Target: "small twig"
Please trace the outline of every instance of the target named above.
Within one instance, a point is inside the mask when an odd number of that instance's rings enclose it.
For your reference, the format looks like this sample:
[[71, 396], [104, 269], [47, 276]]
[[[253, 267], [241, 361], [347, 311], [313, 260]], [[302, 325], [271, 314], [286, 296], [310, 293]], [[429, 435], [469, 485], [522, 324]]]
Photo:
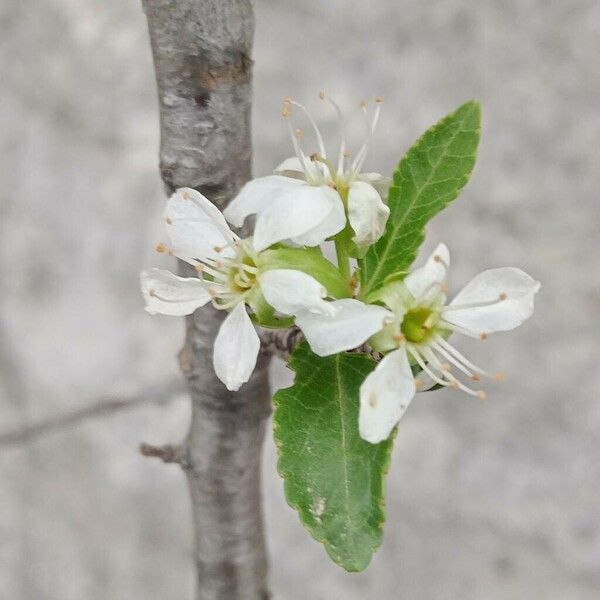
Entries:
[[[263, 351], [267, 352], [282, 359], [287, 361], [296, 347], [305, 339], [299, 327], [295, 326], [289, 329], [278, 329], [280, 330], [264, 329], [260, 330], [259, 334], [262, 344]], [[382, 359], [382, 355], [372, 349], [367, 343], [348, 351], [354, 353], [364, 353], [369, 355], [378, 362]]]
[[288, 360], [295, 347], [303, 341], [304, 337], [301, 330], [295, 326], [289, 329], [260, 329], [259, 334], [262, 344], [263, 351], [279, 357], [285, 360]]
[[170, 444], [162, 446], [154, 446], [143, 442], [140, 446], [140, 452], [143, 456], [159, 458], [166, 463], [178, 463], [184, 470], [191, 469], [191, 464], [189, 454], [184, 446], [175, 446]]
[[75, 411], [4, 433], [0, 433], [0, 447], [21, 445], [46, 434], [74, 426], [86, 420], [109, 416], [117, 412], [130, 409], [139, 405], [155, 403], [159, 404], [171, 401], [175, 395], [186, 393], [186, 387], [183, 381], [178, 379], [174, 379], [163, 384], [142, 389], [129, 396], [119, 397], [108, 397], [96, 401], [89, 406]]

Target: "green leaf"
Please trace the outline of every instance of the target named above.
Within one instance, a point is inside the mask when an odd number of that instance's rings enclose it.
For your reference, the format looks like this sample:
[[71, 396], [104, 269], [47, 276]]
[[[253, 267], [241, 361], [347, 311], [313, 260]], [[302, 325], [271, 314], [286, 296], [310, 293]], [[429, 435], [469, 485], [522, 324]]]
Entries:
[[304, 342], [294, 352], [289, 366], [296, 372], [294, 385], [275, 394], [275, 439], [280, 453], [278, 469], [285, 482], [285, 491], [288, 503], [298, 512], [303, 523], [317, 541], [322, 542], [333, 560], [348, 571], [360, 571], [366, 568], [382, 540], [383, 510], [383, 479], [388, 467], [392, 443], [390, 439], [375, 446], [361, 439], [358, 432], [359, 387], [376, 363], [366, 355], [345, 353], [323, 358], [316, 356]]
[[264, 251], [259, 254], [257, 266], [263, 271], [274, 269], [294, 269], [307, 273], [319, 281], [328, 291], [333, 298], [346, 298], [352, 296], [352, 291], [349, 287], [348, 283], [333, 264], [325, 258], [319, 248], [299, 248], [279, 247]]
[[361, 294], [364, 298], [371, 292], [381, 286], [386, 278], [396, 272], [406, 270], [413, 262], [424, 237], [424, 228], [427, 222], [456, 198], [468, 180], [474, 166], [480, 131], [480, 106], [478, 102], [472, 101], [466, 103], [432, 127], [418, 140], [403, 158], [395, 172], [389, 194], [390, 216], [385, 235], [370, 248], [364, 260], [360, 261], [361, 275]]

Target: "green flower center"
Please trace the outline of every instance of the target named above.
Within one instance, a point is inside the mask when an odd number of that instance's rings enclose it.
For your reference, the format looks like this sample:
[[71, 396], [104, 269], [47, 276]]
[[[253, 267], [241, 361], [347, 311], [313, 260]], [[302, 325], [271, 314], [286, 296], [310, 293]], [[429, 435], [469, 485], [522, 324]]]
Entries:
[[415, 343], [420, 343], [425, 341], [432, 333], [439, 319], [438, 315], [434, 311], [429, 308], [421, 307], [410, 309], [405, 315], [401, 324], [401, 331], [407, 341]]
[[249, 255], [244, 253], [242, 256], [239, 256], [235, 264], [229, 268], [228, 275], [229, 284], [232, 291], [235, 293], [243, 294], [252, 288], [256, 282], [256, 276], [258, 269], [254, 259]]

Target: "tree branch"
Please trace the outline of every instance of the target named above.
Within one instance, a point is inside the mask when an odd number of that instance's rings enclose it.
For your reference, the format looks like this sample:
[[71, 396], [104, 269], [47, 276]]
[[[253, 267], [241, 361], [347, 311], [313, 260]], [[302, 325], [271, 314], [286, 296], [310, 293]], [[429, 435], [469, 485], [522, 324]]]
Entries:
[[175, 395], [184, 393], [186, 391], [182, 381], [174, 380], [161, 385], [145, 388], [129, 396], [113, 397], [108, 397], [97, 400], [87, 407], [73, 411], [69, 413], [28, 425], [24, 427], [0, 434], [0, 447], [23, 445], [41, 436], [75, 426], [82, 422], [96, 418], [100, 418], [147, 403], [162, 403], [171, 400]]
[[[195, 187], [222, 209], [251, 176], [251, 54], [254, 24], [250, 0], [142, 0], [147, 17], [157, 79], [161, 124], [160, 172], [168, 194], [182, 186]], [[205, 307], [186, 319], [186, 343], [180, 354], [180, 363], [187, 380], [192, 402], [192, 421], [185, 447], [189, 465], [186, 471], [191, 497], [195, 529], [198, 600], [264, 600], [268, 597], [266, 580], [267, 568], [260, 495], [260, 458], [266, 420], [270, 411], [270, 393], [268, 383], [268, 353], [262, 353], [252, 378], [238, 393], [229, 393], [214, 373], [211, 360], [214, 339], [225, 313]], [[180, 264], [181, 274], [191, 275], [186, 265]]]

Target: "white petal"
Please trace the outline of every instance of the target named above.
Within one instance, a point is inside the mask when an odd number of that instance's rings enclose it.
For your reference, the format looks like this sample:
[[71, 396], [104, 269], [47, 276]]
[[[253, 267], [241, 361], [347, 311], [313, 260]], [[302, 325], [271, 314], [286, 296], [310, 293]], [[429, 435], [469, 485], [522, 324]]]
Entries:
[[[481, 273], [471, 280], [455, 298], [450, 305], [458, 308], [443, 313], [443, 318], [448, 322], [472, 331], [474, 335], [478, 335], [514, 329], [532, 315], [534, 307], [534, 296], [540, 288], [540, 283], [518, 268], [506, 267], [487, 270]], [[507, 298], [489, 306], [459, 309], [459, 305], [485, 302], [498, 300], [504, 293]]]
[[424, 266], [411, 272], [404, 280], [405, 285], [416, 299], [419, 299], [423, 294], [431, 289], [436, 284], [443, 284], [446, 278], [446, 271], [450, 264], [450, 257], [448, 249], [445, 244], [440, 243], [435, 249], [428, 259]]
[[388, 319], [393, 318], [393, 313], [382, 307], [374, 305], [367, 305], [355, 299], [344, 299], [330, 302], [336, 312], [331, 316], [314, 314], [309, 312], [303, 312], [297, 316], [296, 323], [302, 331], [313, 351], [320, 356], [325, 356], [358, 347], [369, 339], [373, 335], [384, 327], [384, 322]]
[[373, 372], [369, 374], [361, 386], [360, 393], [359, 431], [362, 438], [371, 443], [375, 444], [387, 439], [415, 395], [415, 382], [404, 347], [400, 348], [385, 356]]
[[320, 314], [333, 314], [334, 310], [330, 303], [323, 300], [327, 295], [327, 291], [323, 285], [311, 276], [301, 271], [289, 269], [273, 269], [260, 274], [260, 286], [267, 303], [281, 313], [288, 315], [295, 315], [304, 311]]
[[280, 175], [297, 179], [305, 180], [305, 172], [303, 168], [299, 158], [296, 156], [284, 160], [280, 165], [278, 165], [274, 171], [275, 175]]
[[321, 188], [322, 191], [330, 197], [332, 207], [329, 213], [318, 225], [298, 236], [291, 238], [291, 242], [295, 244], [307, 246], [316, 246], [320, 244], [343, 229], [346, 223], [346, 217], [344, 207], [339, 194], [334, 190], [328, 187]]
[[230, 391], [236, 391], [250, 378], [255, 366], [260, 347], [259, 338], [247, 313], [244, 303], [240, 302], [226, 318], [222, 324], [216, 337], [214, 345], [213, 362], [215, 373]]
[[220, 256], [232, 256], [233, 250], [228, 246], [233, 239], [233, 235], [220, 211], [206, 198], [194, 189], [188, 188], [180, 188], [168, 199], [164, 215], [167, 225], [167, 232], [175, 254], [182, 257], [195, 258], [218, 257], [215, 248], [224, 248]]
[[299, 158], [295, 156], [283, 161], [274, 171], [275, 174], [307, 181], [307, 173], [309, 183], [324, 183], [331, 180], [328, 169], [323, 163], [316, 161], [311, 161], [307, 156], [306, 161], [306, 171]]
[[[341, 200], [338, 193], [327, 186], [314, 187], [303, 184], [287, 191], [274, 200], [269, 207], [262, 211], [257, 217], [254, 235], [254, 246], [257, 251], [261, 251], [275, 243], [288, 239], [308, 245], [318, 245], [327, 237], [340, 231], [345, 224], [339, 218], [330, 223], [331, 212]], [[324, 223], [328, 225], [327, 231], [318, 230], [319, 236], [313, 235], [312, 231]]]
[[247, 183], [233, 200], [229, 204], [224, 211], [225, 218], [232, 224], [237, 227], [241, 227], [246, 217], [252, 214], [259, 214], [270, 207], [278, 200], [281, 195], [293, 190], [296, 191], [299, 186], [307, 186], [305, 182], [291, 178], [278, 175], [274, 175], [255, 179]]
[[386, 201], [389, 193], [389, 189], [392, 183], [392, 179], [388, 177], [382, 175], [378, 173], [361, 173], [360, 178], [373, 186], [377, 191], [383, 200]]
[[368, 183], [361, 181], [356, 181], [351, 184], [348, 197], [348, 218], [355, 233], [355, 242], [360, 246], [367, 246], [372, 244], [382, 236], [391, 210], [385, 205], [376, 189]]
[[140, 281], [142, 293], [146, 302], [146, 310], [151, 314], [162, 314], [174, 316], [182, 316], [190, 314], [208, 302], [211, 297], [204, 283], [196, 278], [185, 278], [179, 277], [166, 270], [156, 269], [152, 269], [141, 272]]

